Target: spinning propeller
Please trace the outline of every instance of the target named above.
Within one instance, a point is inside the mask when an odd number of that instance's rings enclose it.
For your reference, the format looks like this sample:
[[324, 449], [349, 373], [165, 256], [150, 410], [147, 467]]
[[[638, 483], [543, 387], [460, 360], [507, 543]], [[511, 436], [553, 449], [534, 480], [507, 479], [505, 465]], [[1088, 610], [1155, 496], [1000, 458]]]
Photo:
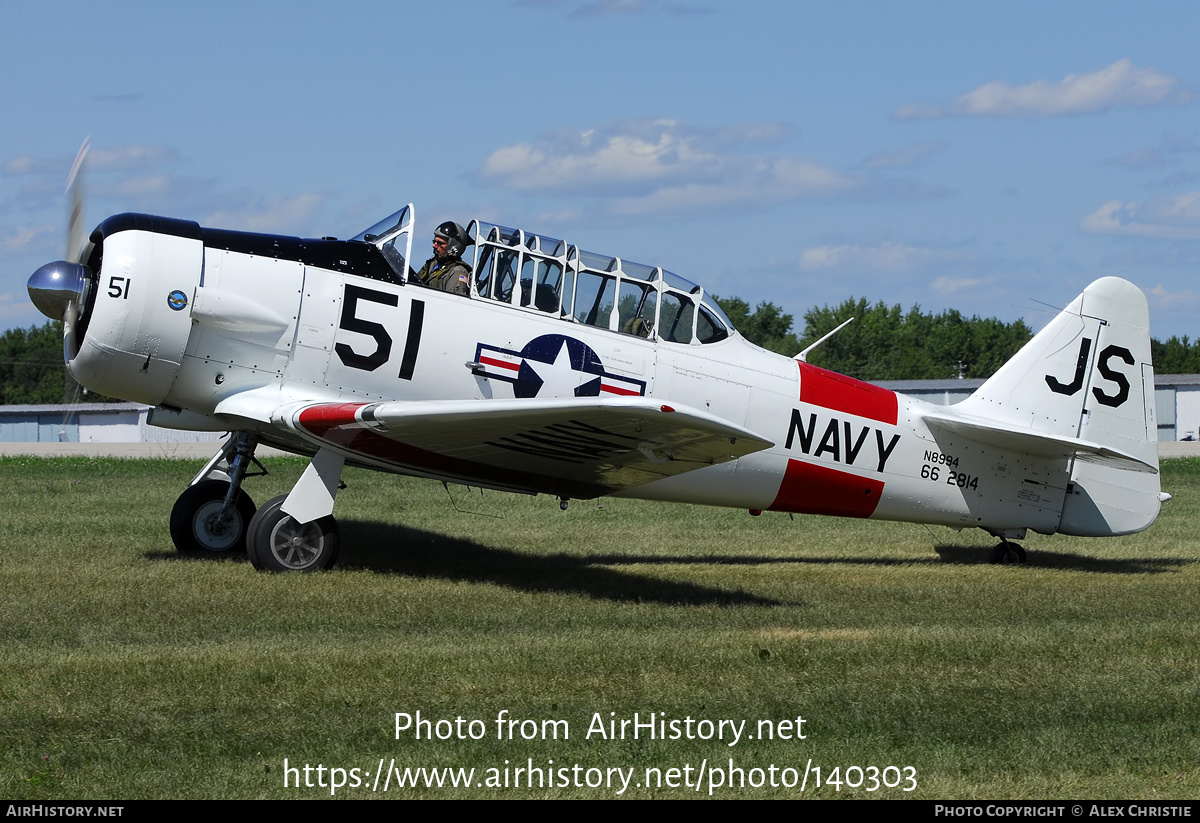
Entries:
[[[72, 167], [66, 190], [69, 205], [66, 259], [44, 265], [35, 271], [28, 281], [27, 287], [32, 302], [46, 317], [64, 322], [64, 345], [72, 349], [76, 327], [96, 277], [90, 268], [79, 261], [85, 242], [84, 227], [85, 171], [89, 140], [85, 139]], [[74, 351], [65, 351], [68, 360], [74, 355]]]

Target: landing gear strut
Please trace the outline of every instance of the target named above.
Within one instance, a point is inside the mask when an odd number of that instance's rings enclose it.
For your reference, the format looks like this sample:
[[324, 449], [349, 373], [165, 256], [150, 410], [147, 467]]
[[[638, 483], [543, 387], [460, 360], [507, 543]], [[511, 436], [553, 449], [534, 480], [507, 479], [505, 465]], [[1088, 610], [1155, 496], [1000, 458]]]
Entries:
[[[188, 555], [227, 555], [245, 551], [248, 529], [256, 509], [254, 502], [240, 486], [245, 477], [266, 474], [265, 470], [253, 455], [258, 439], [248, 433], [240, 432], [234, 434], [193, 480], [176, 501], [170, 517], [170, 533], [177, 550]], [[261, 471], [248, 475], [250, 464], [257, 465]], [[216, 467], [223, 461], [227, 464], [227, 472]]]

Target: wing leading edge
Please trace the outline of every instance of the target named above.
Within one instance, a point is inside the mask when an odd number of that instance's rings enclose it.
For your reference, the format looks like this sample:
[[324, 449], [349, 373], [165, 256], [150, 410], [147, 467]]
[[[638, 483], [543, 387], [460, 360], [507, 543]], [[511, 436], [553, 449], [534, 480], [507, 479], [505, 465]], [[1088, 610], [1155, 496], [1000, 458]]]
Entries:
[[483, 486], [588, 499], [727, 461], [774, 446], [772, 442], [747, 429], [701, 411], [676, 404], [666, 405], [649, 398], [612, 399], [496, 400], [360, 403], [299, 403], [282, 406], [271, 415], [273, 423], [321, 447], [331, 447], [347, 456], [386, 466], [396, 471]]

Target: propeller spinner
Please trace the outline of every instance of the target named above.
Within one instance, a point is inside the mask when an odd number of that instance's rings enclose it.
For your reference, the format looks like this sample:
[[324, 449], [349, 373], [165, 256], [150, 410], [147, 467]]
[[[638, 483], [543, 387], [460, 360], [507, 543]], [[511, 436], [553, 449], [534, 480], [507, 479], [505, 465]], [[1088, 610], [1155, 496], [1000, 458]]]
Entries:
[[90, 269], [82, 264], [63, 261], [57, 261], [42, 266], [33, 273], [28, 282], [27, 287], [32, 303], [46, 316], [55, 320], [62, 320], [70, 308], [77, 310], [85, 304], [92, 278]]

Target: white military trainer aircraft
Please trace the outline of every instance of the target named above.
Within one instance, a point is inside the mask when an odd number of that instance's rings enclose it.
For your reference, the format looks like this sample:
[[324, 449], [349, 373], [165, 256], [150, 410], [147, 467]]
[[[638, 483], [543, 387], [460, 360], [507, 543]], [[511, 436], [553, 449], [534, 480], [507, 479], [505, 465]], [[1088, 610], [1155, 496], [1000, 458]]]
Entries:
[[[1147, 302], [1136, 286], [1115, 277], [1095, 281], [967, 401], [943, 408], [758, 348], [739, 335], [706, 290], [664, 269], [585, 251], [557, 239], [477, 221], [468, 226], [469, 297], [424, 287], [410, 271], [414, 210], [410, 205], [350, 240], [306, 239], [204, 228], [191, 221], [124, 213], [104, 220], [69, 260], [42, 266], [28, 282], [31, 299], [46, 316], [64, 320], [66, 367], [79, 383], [96, 392], [151, 405], [150, 423], [178, 429], [231, 432], [231, 436], [179, 497], [170, 519], [173, 542], [182, 552], [229, 552], [244, 547], [258, 570], [309, 571], [329, 568], [339, 551], [334, 504], [345, 464], [500, 490], [580, 499], [611, 495], [746, 508], [982, 528], [999, 539], [996, 562], [1023, 562], [1026, 531], [1100, 536], [1139, 532], [1155, 521], [1160, 504]], [[260, 443], [313, 457], [292, 491], [257, 508], [241, 487]]]

